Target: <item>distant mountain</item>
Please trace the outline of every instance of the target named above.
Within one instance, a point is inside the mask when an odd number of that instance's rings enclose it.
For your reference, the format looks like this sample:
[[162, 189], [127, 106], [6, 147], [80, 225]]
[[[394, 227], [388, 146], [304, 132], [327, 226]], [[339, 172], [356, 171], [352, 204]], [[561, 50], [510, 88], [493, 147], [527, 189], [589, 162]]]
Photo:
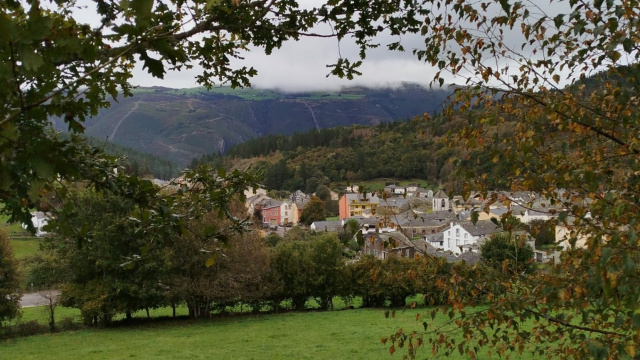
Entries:
[[[429, 90], [415, 84], [405, 84], [398, 88], [369, 88], [357, 87], [344, 89], [339, 92], [286, 93], [272, 90], [216, 88], [208, 91], [203, 88], [188, 89], [144, 88], [136, 89], [133, 97], [122, 99], [86, 122], [86, 135], [111, 141], [140, 151], [162, 157], [184, 166], [196, 157], [218, 151], [223, 153], [231, 146], [256, 137], [273, 134], [288, 135], [309, 130], [357, 124], [372, 125], [439, 111], [449, 92], [442, 90]], [[66, 125], [59, 119], [54, 119], [54, 127], [66, 131]]]

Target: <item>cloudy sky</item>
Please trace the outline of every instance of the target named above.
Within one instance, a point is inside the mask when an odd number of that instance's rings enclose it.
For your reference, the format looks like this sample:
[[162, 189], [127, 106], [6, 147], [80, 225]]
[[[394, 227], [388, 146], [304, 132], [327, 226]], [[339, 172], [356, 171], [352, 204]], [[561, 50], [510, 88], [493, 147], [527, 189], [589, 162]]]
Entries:
[[[421, 39], [417, 36], [404, 36], [402, 40], [408, 51], [404, 53], [389, 51], [383, 48], [373, 50], [368, 55], [361, 68], [362, 75], [352, 80], [340, 79], [334, 76], [327, 77], [329, 70], [326, 65], [334, 63], [341, 56], [356, 59], [357, 48], [352, 43], [345, 41], [338, 43], [337, 39], [325, 38], [304, 38], [299, 41], [287, 42], [281, 49], [277, 49], [268, 57], [260, 48], [243, 54], [245, 60], [236, 62], [237, 66], [255, 67], [259, 74], [251, 80], [254, 87], [263, 88], [277, 88], [290, 91], [323, 90], [331, 90], [346, 86], [362, 85], [375, 86], [393, 86], [403, 82], [413, 82], [428, 85], [435, 71], [429, 66], [418, 60], [410, 53], [410, 49], [420, 46]], [[167, 73], [164, 79], [156, 79], [147, 74], [139, 66], [133, 81], [135, 85], [150, 86], [161, 86], [178, 88], [198, 86], [194, 78], [199, 72], [197, 68], [187, 71]]]
[[[269, 56], [265, 55], [262, 49], [255, 49], [243, 54], [244, 60], [239, 60], [232, 65], [239, 67], [244, 66], [256, 68], [258, 75], [252, 79], [253, 86], [259, 88], [276, 88], [287, 91], [334, 90], [347, 86], [363, 85], [370, 86], [396, 86], [403, 82], [410, 82], [428, 85], [437, 71], [430, 66], [420, 61], [410, 52], [414, 49], [421, 49], [424, 45], [422, 36], [407, 34], [400, 39], [387, 36], [379, 39], [382, 46], [369, 52], [360, 70], [363, 74], [351, 81], [331, 76], [327, 77], [329, 70], [326, 65], [335, 63], [341, 55], [352, 60], [357, 60], [357, 47], [347, 39], [340, 42], [334, 38], [302, 38], [298, 41], [287, 42], [281, 49], [277, 49]], [[138, 64], [132, 84], [143, 86], [161, 86], [175, 88], [185, 88], [198, 86], [195, 79], [200, 72], [196, 64], [193, 69], [179, 72], [168, 72], [163, 79], [153, 78]], [[530, 0], [525, 2], [536, 12], [549, 11], [553, 13], [569, 11], [567, 5], [562, 2], [555, 3], [553, 9], [548, 9], [548, 0]], [[75, 15], [94, 24], [100, 24], [95, 14], [95, 2], [88, 0], [78, 0], [83, 4]], [[519, 30], [512, 33], [505, 33], [505, 43], [520, 44], [524, 41]], [[407, 51], [403, 53], [387, 50], [383, 45], [400, 40]], [[302, 7], [318, 6], [323, 0], [300, 0]], [[489, 13], [502, 11], [498, 3], [493, 3], [489, 9]], [[330, 28], [318, 27], [313, 32], [331, 34]], [[464, 83], [464, 80], [451, 78], [448, 83]], [[542, 3], [546, 3], [547, 7], [538, 7]]]

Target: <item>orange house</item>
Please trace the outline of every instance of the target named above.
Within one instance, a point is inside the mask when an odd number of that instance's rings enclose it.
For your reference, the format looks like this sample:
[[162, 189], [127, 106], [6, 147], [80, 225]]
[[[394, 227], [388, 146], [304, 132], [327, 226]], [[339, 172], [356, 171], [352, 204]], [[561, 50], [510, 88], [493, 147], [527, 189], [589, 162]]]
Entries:
[[356, 216], [362, 216], [365, 212], [369, 213], [378, 207], [380, 201], [378, 197], [374, 195], [368, 194], [352, 193], [347, 193], [342, 196], [339, 201], [339, 216], [341, 220]]

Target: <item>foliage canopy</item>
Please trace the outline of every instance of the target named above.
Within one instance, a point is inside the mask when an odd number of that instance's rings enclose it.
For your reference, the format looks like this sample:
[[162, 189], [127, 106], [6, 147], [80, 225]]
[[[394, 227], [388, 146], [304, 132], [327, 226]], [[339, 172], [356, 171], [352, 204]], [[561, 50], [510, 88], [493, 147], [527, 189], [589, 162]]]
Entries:
[[[413, 5], [431, 11], [423, 20], [424, 47], [415, 50], [416, 56], [439, 69], [434, 81], [443, 84], [449, 74], [464, 78], [467, 86], [459, 88], [446, 114], [451, 120], [464, 118], [466, 125], [460, 130], [449, 134], [449, 142], [491, 153], [490, 161], [507, 165], [504, 181], [513, 190], [536, 191], [553, 206], [547, 211], [568, 230], [567, 249], [557, 263], [532, 275], [483, 272], [477, 266], [475, 275], [465, 278], [454, 272], [449, 276], [455, 286], [450, 289], [449, 301], [457, 311], [456, 322], [466, 339], [454, 345], [447, 335], [429, 336], [432, 351], [459, 352], [477, 359], [483, 352], [528, 351], [549, 358], [634, 358], [640, 338], [638, 309], [640, 290], [634, 283], [640, 264], [638, 236], [640, 230], [639, 205], [639, 127], [637, 105], [640, 83], [638, 79], [638, 17], [640, 10], [637, 1], [553, 1], [543, 8], [533, 1], [515, 2], [502, 1], [483, 2], [461, 1], [422, 1]], [[487, 174], [468, 173], [467, 190], [489, 190]], [[488, 309], [470, 315], [464, 306], [487, 303]], [[415, 341], [423, 335], [394, 336], [394, 345], [409, 338]], [[526, 321], [536, 321], [533, 329], [525, 330], [519, 325]], [[510, 121], [516, 124], [508, 132], [504, 131]]]

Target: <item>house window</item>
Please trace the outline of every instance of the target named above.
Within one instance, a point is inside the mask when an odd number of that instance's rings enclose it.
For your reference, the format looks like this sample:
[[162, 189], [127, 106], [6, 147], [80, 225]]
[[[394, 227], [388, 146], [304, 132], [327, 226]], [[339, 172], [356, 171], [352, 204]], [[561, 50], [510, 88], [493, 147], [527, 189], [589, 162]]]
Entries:
[[456, 229], [456, 237], [459, 237], [460, 235], [460, 229]]
[[446, 200], [442, 199], [441, 204], [441, 208], [444, 209], [445, 207], [445, 201]]
[[378, 256], [378, 251], [376, 248], [374, 251], [374, 256], [378, 257], [376, 256]]
[[464, 239], [467, 239], [467, 235], [469, 234], [465, 233], [464, 235]]

